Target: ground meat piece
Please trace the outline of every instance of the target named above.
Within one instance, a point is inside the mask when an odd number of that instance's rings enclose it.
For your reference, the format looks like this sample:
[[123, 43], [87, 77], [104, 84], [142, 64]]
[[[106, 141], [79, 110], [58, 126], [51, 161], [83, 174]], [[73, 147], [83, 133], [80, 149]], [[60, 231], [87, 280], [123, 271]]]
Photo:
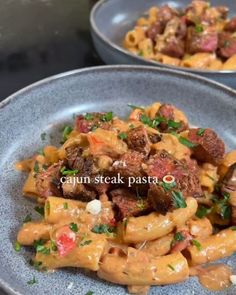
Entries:
[[150, 211], [150, 206], [147, 201], [147, 199], [142, 198], [138, 198], [135, 194], [127, 189], [123, 188], [119, 188], [112, 191], [110, 193], [112, 200], [115, 206], [115, 210], [118, 212], [116, 218], [118, 220], [122, 220], [125, 218], [132, 216], [137, 216], [141, 215]]
[[108, 130], [111, 128], [111, 121], [108, 122], [104, 120], [104, 114], [106, 113], [88, 113], [85, 115], [80, 115], [76, 117], [75, 124], [75, 129], [82, 133], [87, 133], [94, 130], [94, 129], [98, 128], [98, 127], [103, 129]]
[[134, 128], [127, 132], [127, 137], [126, 141], [129, 148], [137, 151], [144, 154], [146, 157], [150, 152], [150, 143], [148, 135], [146, 130], [144, 126], [141, 126]]
[[205, 129], [204, 133], [199, 133], [199, 129], [197, 128], [195, 129], [189, 129], [188, 140], [191, 142], [196, 145], [192, 150], [195, 158], [200, 161], [210, 163], [214, 165], [218, 165], [221, 160], [223, 159], [225, 151], [225, 147], [224, 143], [217, 135], [213, 130], [209, 128]]
[[194, 54], [200, 52], [212, 52], [216, 51], [218, 44], [218, 33], [216, 32], [206, 32], [208, 31], [200, 32], [196, 32], [195, 28], [190, 28], [188, 32], [187, 45], [187, 49], [190, 54]]
[[162, 22], [160, 21], [158, 21], [152, 25], [147, 29], [146, 34], [147, 38], [149, 38], [154, 41], [155, 41], [155, 40], [157, 36], [157, 35], [162, 34], [164, 30], [164, 26]]
[[[150, 184], [150, 188], [148, 192], [148, 198], [154, 209], [163, 214], [174, 209], [173, 198], [173, 191], [181, 192], [184, 198], [188, 196], [196, 197], [200, 197], [202, 194], [202, 190], [200, 184], [198, 172], [195, 168], [190, 168], [190, 163], [188, 163], [184, 160], [180, 161], [175, 158], [166, 151], [162, 150], [163, 151], [158, 151], [158, 153], [150, 157], [146, 164], [146, 168], [144, 169], [148, 176], [156, 177], [159, 182], [158, 184]], [[170, 175], [174, 176], [175, 180], [175, 186], [167, 189], [163, 184], [163, 176]]]
[[232, 32], [236, 32], [236, 16], [232, 18], [226, 25], [224, 29], [226, 31]]
[[36, 188], [39, 194], [42, 198], [46, 198], [49, 196], [62, 196], [61, 184], [60, 179], [61, 174], [60, 171], [64, 164], [64, 163], [65, 162], [61, 161], [59, 162], [54, 164], [48, 167], [47, 170], [36, 174]]
[[221, 33], [220, 35], [219, 33], [218, 53], [221, 57], [225, 58], [229, 58], [235, 54], [236, 54], [236, 38], [231, 36], [231, 34], [227, 33]]
[[92, 189], [87, 185], [80, 183], [74, 182], [73, 179], [75, 177], [69, 176], [68, 176], [62, 185], [63, 192], [63, 196], [67, 198], [69, 198], [76, 199], [81, 201], [88, 202], [96, 198], [97, 194], [96, 194], [95, 190]]

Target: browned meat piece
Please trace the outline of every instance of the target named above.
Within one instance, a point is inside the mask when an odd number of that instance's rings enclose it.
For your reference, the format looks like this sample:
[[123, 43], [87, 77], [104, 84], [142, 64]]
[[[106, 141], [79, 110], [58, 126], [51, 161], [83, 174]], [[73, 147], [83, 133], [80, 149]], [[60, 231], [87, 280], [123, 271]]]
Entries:
[[108, 130], [111, 128], [111, 121], [107, 121], [106, 118], [105, 116], [104, 118], [105, 113], [88, 113], [85, 115], [80, 115], [76, 117], [75, 124], [75, 129], [82, 133], [87, 133], [94, 130], [94, 129], [98, 128], [98, 127], [103, 129]]
[[60, 177], [61, 176], [60, 171], [63, 166], [63, 161], [61, 161], [48, 167], [47, 170], [36, 174], [36, 187], [39, 194], [42, 198], [46, 198], [49, 196], [62, 196]]
[[63, 196], [67, 198], [77, 199], [81, 201], [88, 202], [96, 198], [97, 195], [96, 192], [87, 185], [85, 184], [75, 182], [77, 181], [71, 176], [67, 176], [65, 180], [62, 185], [63, 192]]
[[116, 217], [117, 220], [122, 220], [125, 218], [132, 216], [137, 216], [141, 215], [150, 211], [150, 206], [147, 201], [147, 199], [144, 199], [140, 197], [139, 198], [132, 192], [127, 189], [123, 188], [119, 188], [112, 191], [110, 193], [112, 200], [115, 206], [115, 209], [119, 211]]
[[189, 246], [190, 246], [191, 242], [191, 241], [193, 238], [190, 233], [186, 230], [183, 230], [177, 233], [179, 238], [179, 240], [173, 242], [172, 244], [171, 253], [180, 252], [184, 250]]
[[139, 152], [144, 154], [146, 157], [150, 152], [150, 143], [151, 145], [146, 129], [143, 127], [145, 126], [140, 126], [129, 130], [127, 134], [127, 139], [126, 139], [129, 149], [135, 150]]
[[80, 175], [86, 176], [90, 176], [93, 172], [94, 168], [93, 165], [93, 161], [92, 157], [83, 158], [82, 155], [83, 150], [81, 147], [77, 146], [71, 146], [67, 148], [66, 149], [66, 158], [68, 162], [68, 167], [73, 170], [79, 170]]
[[236, 38], [231, 36], [231, 34], [229, 33], [221, 33], [219, 36], [219, 41], [218, 46], [219, 48], [218, 53], [221, 57], [225, 58], [229, 58], [235, 54], [236, 54]]
[[166, 25], [168, 21], [170, 21], [173, 17], [178, 15], [178, 12], [175, 10], [171, 8], [167, 5], [163, 5], [165, 6], [162, 6], [159, 10], [157, 14], [157, 19], [164, 25]]
[[193, 28], [189, 28], [188, 32], [187, 43], [187, 49], [189, 53], [194, 54], [200, 52], [213, 52], [217, 49], [218, 43], [218, 34], [217, 32], [209, 31], [197, 32], [195, 28], [191, 27]]
[[[188, 196], [196, 197], [196, 198], [201, 196], [202, 192], [199, 180], [198, 171], [197, 169], [190, 168], [192, 164], [185, 161], [180, 161], [176, 159], [166, 151], [163, 150], [150, 157], [146, 164], [145, 172], [146, 172], [148, 176], [156, 177], [160, 183], [157, 185], [152, 183], [148, 192], [148, 198], [153, 207], [159, 212], [163, 214], [174, 209], [173, 198], [173, 191], [181, 192], [184, 198]], [[163, 178], [167, 175], [172, 175], [175, 179], [175, 184], [170, 187], [166, 187], [163, 183]]]
[[127, 180], [129, 176], [130, 177], [141, 177], [145, 174], [143, 174], [142, 164], [144, 160], [144, 155], [136, 151], [128, 151], [128, 152], [122, 155], [118, 160], [113, 163], [112, 168], [112, 173], [118, 174], [116, 173], [118, 173]]
[[230, 166], [222, 182], [222, 186], [221, 188], [222, 192], [225, 192], [230, 193], [234, 191], [236, 191], [236, 163], [234, 163], [234, 164]]
[[160, 134], [148, 134], [149, 139], [153, 145], [154, 144], [157, 143], [161, 141], [162, 135]]
[[224, 29], [226, 31], [232, 32], [236, 32], [236, 16], [232, 18], [226, 25]]
[[164, 30], [164, 26], [162, 22], [158, 20], [157, 22], [150, 26], [146, 32], [147, 39], [148, 38], [149, 38], [154, 41], [155, 41], [156, 37], [158, 36], [156, 35], [162, 34]]
[[189, 130], [188, 139], [191, 142], [196, 145], [196, 146], [192, 148], [194, 156], [197, 160], [210, 163], [214, 165], [218, 165], [221, 160], [223, 159], [225, 151], [225, 147], [224, 143], [217, 135], [213, 130], [209, 128], [205, 129], [204, 133], [201, 133], [198, 128]]
[[174, 125], [169, 124], [168, 126], [168, 121], [172, 121], [175, 121], [174, 112], [174, 106], [170, 104], [163, 104], [159, 109], [156, 115], [158, 117], [160, 117], [164, 119], [165, 121], [160, 123], [158, 127], [159, 127], [162, 132], [174, 131], [179, 132], [180, 132], [187, 129], [188, 126], [187, 126], [185, 122], [181, 121], [182, 122], [175, 122], [177, 123], [181, 123], [176, 125], [174, 124], [176, 123], [172, 122], [173, 124]]

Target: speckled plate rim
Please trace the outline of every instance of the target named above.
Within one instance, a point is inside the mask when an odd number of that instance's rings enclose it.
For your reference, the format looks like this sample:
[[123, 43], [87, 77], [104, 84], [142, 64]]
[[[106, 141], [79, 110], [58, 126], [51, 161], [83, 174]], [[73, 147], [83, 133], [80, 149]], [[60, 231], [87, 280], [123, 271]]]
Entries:
[[99, 0], [93, 7], [90, 13], [90, 24], [93, 31], [100, 39], [102, 42], [111, 47], [115, 50], [130, 57], [130, 58], [139, 60], [141, 62], [145, 61], [145, 62], [151, 66], [155, 65], [161, 67], [165, 67], [169, 69], [176, 70], [180, 70], [192, 73], [193, 72], [197, 74], [228, 74], [236, 73], [236, 71], [229, 71], [231, 70], [223, 71], [210, 71], [191, 68], [171, 66], [171, 65], [164, 64], [157, 61], [148, 60], [136, 55], [131, 53], [120, 46], [119, 46], [112, 41], [103, 34], [97, 27], [95, 17], [98, 10], [109, 1], [112, 1], [110, 0]]
[[[110, 66], [102, 66], [85, 68], [73, 70], [54, 75], [38, 81], [25, 87], [14, 93], [5, 99], [0, 103], [0, 112], [12, 102], [17, 99], [21, 95], [35, 88], [37, 88], [48, 83], [52, 83], [56, 80], [70, 76], [86, 73], [91, 73], [95, 74], [103, 71], [107, 71], [120, 70], [120, 74], [122, 74], [122, 71], [134, 71], [132, 72], [141, 71], [146, 71], [153, 72], [159, 74], [163, 73], [172, 75], [185, 77], [189, 79], [196, 80], [206, 85], [211, 88], [217, 88], [220, 90], [227, 92], [230, 96], [234, 96], [236, 100], [236, 90], [217, 82], [211, 80], [206, 78], [201, 77], [197, 75], [176, 70], [173, 70], [164, 68], [160, 68], [152, 66], [132, 65], [114, 65]], [[10, 295], [26, 295], [21, 293], [14, 289], [9, 285], [7, 281], [3, 280], [0, 274], [0, 293], [1, 289], [6, 292]], [[234, 98], [228, 98], [229, 102], [234, 102]], [[1, 123], [1, 116], [0, 118], [0, 125]]]

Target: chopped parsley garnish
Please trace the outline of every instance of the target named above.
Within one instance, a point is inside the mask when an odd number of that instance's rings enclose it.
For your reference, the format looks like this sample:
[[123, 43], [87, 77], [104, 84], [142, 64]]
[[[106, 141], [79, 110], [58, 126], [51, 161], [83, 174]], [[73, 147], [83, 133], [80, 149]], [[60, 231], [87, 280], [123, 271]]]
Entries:
[[229, 40], [225, 40], [224, 44], [224, 48], [225, 48], [229, 47], [230, 43], [230, 41]]
[[174, 237], [174, 241], [181, 241], [185, 240], [185, 238], [182, 234], [181, 232], [176, 232], [178, 233], [175, 233]]
[[27, 214], [23, 221], [23, 223], [26, 223], [32, 221], [32, 218], [30, 214]]
[[166, 192], [170, 190], [176, 186], [176, 182], [175, 181], [171, 183], [160, 182], [160, 184]]
[[42, 141], [45, 141], [46, 139], [46, 133], [44, 131], [40, 136]]
[[127, 137], [127, 133], [123, 132], [119, 134], [118, 137], [122, 140], [126, 139]]
[[41, 240], [34, 241], [34, 244], [33, 245], [36, 251], [37, 252], [47, 255], [51, 254], [50, 253], [50, 248], [45, 247], [44, 243], [45, 243], [44, 241], [40, 239]]
[[175, 268], [170, 264], [168, 264], [168, 267], [173, 271], [175, 271]]
[[35, 209], [34, 210], [42, 216], [44, 216], [44, 207], [41, 207], [37, 206], [33, 208]]
[[139, 109], [143, 111], [144, 111], [144, 108], [142, 107], [131, 104], [128, 104], [128, 108], [129, 107], [133, 109]]
[[77, 233], [78, 231], [78, 227], [76, 223], [71, 223], [69, 227], [73, 232]]
[[34, 168], [33, 168], [35, 173], [39, 173], [39, 166], [38, 161], [35, 161]]
[[137, 208], [139, 208], [141, 210], [145, 209], [145, 204], [144, 200], [140, 198], [136, 203]]
[[67, 169], [65, 168], [67, 167], [63, 166], [60, 171], [62, 174], [63, 175], [75, 175], [79, 173], [79, 170], [73, 170]]
[[107, 122], [112, 120], [113, 118], [113, 112], [108, 112], [106, 113], [101, 116], [101, 120]]
[[199, 33], [203, 32], [203, 30], [204, 30], [202, 25], [200, 24], [196, 24], [195, 29], [196, 32]]
[[93, 291], [89, 291], [84, 295], [93, 295], [95, 293]]
[[134, 124], [130, 124], [129, 127], [131, 129], [135, 128]]
[[191, 241], [193, 245], [197, 247], [198, 251], [202, 251], [202, 247], [200, 243], [196, 240], [193, 240]]
[[56, 241], [51, 240], [50, 243], [50, 247], [52, 251], [57, 251], [57, 246], [55, 242]]
[[210, 213], [211, 213], [212, 209], [213, 208], [208, 208], [202, 205], [200, 205], [197, 210], [196, 214], [195, 215], [199, 218], [201, 219]]
[[193, 148], [197, 146], [198, 145], [188, 140], [187, 138], [181, 136], [179, 137], [178, 138], [180, 143], [188, 147], [189, 148]]
[[219, 199], [215, 196], [213, 196], [212, 200], [217, 206], [218, 212], [222, 218], [222, 219], [227, 220], [231, 218], [232, 210], [230, 205], [229, 202], [230, 195], [227, 193], [223, 193], [223, 199]]
[[88, 113], [84, 115], [84, 119], [90, 121], [88, 120], [93, 120], [94, 118], [94, 116], [92, 114]]
[[71, 126], [65, 126], [63, 130], [62, 136], [63, 138], [63, 142], [65, 142], [68, 138], [73, 129]]
[[35, 261], [31, 259], [30, 261], [30, 265], [34, 267], [36, 270], [40, 270], [41, 265], [42, 267], [42, 262], [40, 261]]
[[82, 247], [88, 245], [92, 243], [92, 240], [85, 240], [87, 239], [83, 240], [79, 243], [79, 247]]
[[107, 225], [108, 224], [101, 224], [99, 225], [95, 225], [92, 229], [91, 231], [95, 233], [100, 234], [104, 233], [106, 234], [110, 234], [115, 232], [115, 227]]
[[182, 123], [181, 122], [177, 122], [172, 120], [168, 120], [168, 124], [167, 122], [168, 126], [168, 128], [177, 129], [181, 127]]
[[140, 118], [140, 120], [142, 123], [151, 127], [153, 124], [152, 120], [146, 115], [144, 114], [142, 114]]
[[144, 53], [141, 49], [138, 53], [139, 56], [143, 56], [144, 54]]
[[172, 196], [173, 204], [175, 208], [186, 208], [187, 206], [187, 205], [183, 196], [181, 192], [175, 191], [173, 191], [171, 192]]
[[199, 128], [197, 132], [198, 137], [199, 136], [203, 136], [205, 132], [205, 129], [203, 128]]
[[38, 282], [35, 277], [35, 276], [32, 277], [34, 278], [28, 281], [27, 282], [28, 285], [32, 285], [38, 283]]
[[65, 209], [68, 209], [68, 203], [66, 201], [63, 205], [64, 210]]
[[14, 245], [14, 248], [16, 252], [20, 252], [21, 248], [21, 246], [19, 242], [17, 240]]
[[212, 180], [214, 183], [215, 181], [215, 179], [211, 176], [208, 174], [205, 175]]
[[128, 218], [124, 218], [123, 221], [124, 228], [126, 228], [128, 223]]

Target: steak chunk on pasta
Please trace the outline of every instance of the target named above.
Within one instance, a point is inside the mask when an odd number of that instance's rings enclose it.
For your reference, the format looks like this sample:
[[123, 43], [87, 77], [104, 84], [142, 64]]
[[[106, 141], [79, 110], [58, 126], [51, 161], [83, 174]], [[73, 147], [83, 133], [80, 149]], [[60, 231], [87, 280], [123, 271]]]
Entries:
[[219, 39], [218, 48], [219, 46], [218, 53], [219, 55], [224, 58], [229, 58], [235, 54], [236, 54], [236, 37], [231, 36], [231, 34], [229, 33], [222, 33], [220, 34], [219, 35]]
[[[202, 191], [199, 179], [198, 170], [191, 167], [191, 162], [188, 163], [184, 160], [179, 161], [167, 152], [164, 150], [158, 151], [158, 153], [150, 157], [146, 164], [147, 164], [145, 171], [149, 176], [156, 177], [158, 181], [158, 184], [151, 183], [148, 193], [148, 199], [151, 204], [155, 210], [165, 215], [168, 211], [171, 211], [176, 208], [174, 200], [176, 193], [184, 200], [187, 196], [191, 196], [196, 198], [202, 196]], [[169, 177], [172, 181], [171, 182], [167, 181]]]
[[150, 153], [151, 145], [148, 134], [144, 126], [140, 126], [130, 130], [127, 134], [127, 139], [126, 139], [128, 147], [133, 150], [135, 150], [138, 152], [142, 153], [146, 156]]
[[189, 132], [188, 136], [188, 140], [194, 144], [196, 146], [192, 148], [194, 156], [197, 160], [210, 163], [214, 165], [218, 165], [221, 160], [223, 159], [225, 151], [225, 147], [224, 143], [217, 135], [212, 129], [203, 129], [201, 133], [201, 129], [195, 128], [197, 129], [190, 129]]
[[224, 29], [227, 31], [232, 32], [232, 33], [236, 32], [236, 16], [232, 18], [226, 25]]
[[39, 194], [42, 198], [46, 198], [49, 196], [62, 196], [61, 184], [60, 179], [61, 175], [60, 171], [64, 164], [64, 163], [65, 162], [61, 161], [48, 167], [46, 171], [43, 171], [36, 174], [36, 188]]
[[138, 216], [143, 214], [149, 212], [151, 208], [147, 200], [140, 197], [136, 196], [136, 194], [124, 188], [121, 188], [113, 190], [110, 193], [114, 207], [114, 208], [117, 212], [116, 220], [122, 220], [125, 218], [132, 216]]
[[101, 129], [109, 130], [111, 127], [112, 113], [110, 112], [108, 113], [88, 113], [84, 115], [80, 115], [76, 117], [75, 124], [75, 129], [82, 133], [87, 133], [94, 130], [98, 128], [103, 128]]

